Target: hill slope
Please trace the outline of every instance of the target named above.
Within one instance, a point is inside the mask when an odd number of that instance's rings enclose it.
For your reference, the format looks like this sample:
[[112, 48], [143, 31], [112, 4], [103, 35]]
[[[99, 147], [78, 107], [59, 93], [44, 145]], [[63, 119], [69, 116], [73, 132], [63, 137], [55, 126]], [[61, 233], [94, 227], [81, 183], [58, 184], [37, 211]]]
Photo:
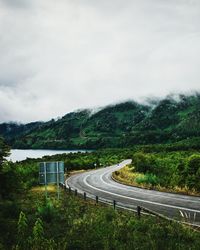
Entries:
[[153, 105], [144, 105], [133, 102], [126, 102], [106, 107], [94, 114], [89, 110], [84, 110], [67, 114], [57, 121], [53, 120], [46, 122], [37, 122], [24, 125], [10, 124], [0, 124], [0, 133], [13, 148], [58, 148], [62, 149], [81, 148], [123, 147], [126, 147], [138, 144], [169, 143], [191, 138], [200, 137], [200, 95], [196, 94], [191, 96], [180, 95], [178, 101], [171, 97], [166, 98]]

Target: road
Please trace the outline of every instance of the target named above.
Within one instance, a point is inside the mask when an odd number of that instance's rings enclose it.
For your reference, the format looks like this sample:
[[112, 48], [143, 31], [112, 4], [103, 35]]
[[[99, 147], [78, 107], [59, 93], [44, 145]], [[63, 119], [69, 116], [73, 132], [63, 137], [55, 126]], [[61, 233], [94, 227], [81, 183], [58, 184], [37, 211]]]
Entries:
[[141, 206], [161, 214], [177, 220], [183, 220], [183, 221], [197, 225], [200, 225], [200, 197], [189, 196], [150, 190], [124, 185], [114, 181], [112, 178], [112, 172], [118, 170], [126, 165], [131, 163], [131, 160], [126, 160], [118, 164], [104, 168], [90, 171], [73, 175], [66, 180], [66, 186], [70, 186], [73, 190], [77, 189], [78, 193], [86, 192], [88, 197], [95, 199], [95, 196], [98, 196], [100, 201], [107, 202], [111, 202], [115, 200], [117, 205], [120, 206], [131, 209], [136, 209], [137, 206]]

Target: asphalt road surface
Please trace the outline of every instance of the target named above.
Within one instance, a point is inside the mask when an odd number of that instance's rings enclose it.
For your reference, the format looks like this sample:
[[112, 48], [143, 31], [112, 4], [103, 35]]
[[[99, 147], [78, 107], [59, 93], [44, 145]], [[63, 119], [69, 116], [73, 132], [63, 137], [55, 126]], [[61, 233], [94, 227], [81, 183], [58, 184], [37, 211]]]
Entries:
[[200, 197], [189, 196], [156, 191], [150, 190], [124, 185], [114, 181], [112, 178], [112, 172], [113, 172], [131, 163], [131, 160], [126, 160], [118, 164], [104, 168], [90, 171], [73, 175], [66, 180], [66, 186], [70, 186], [73, 190], [77, 189], [78, 193], [86, 192], [87, 196], [94, 199], [97, 195], [100, 201], [111, 203], [115, 200], [117, 205], [123, 207], [131, 209], [136, 209], [137, 206], [141, 206], [148, 209], [174, 219], [183, 221], [197, 225], [200, 225]]

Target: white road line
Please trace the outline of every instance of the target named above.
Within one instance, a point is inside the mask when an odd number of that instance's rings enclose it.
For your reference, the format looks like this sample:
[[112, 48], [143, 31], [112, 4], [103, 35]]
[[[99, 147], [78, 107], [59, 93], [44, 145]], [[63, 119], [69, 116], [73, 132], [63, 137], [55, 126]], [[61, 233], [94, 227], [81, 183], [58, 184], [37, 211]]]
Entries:
[[[173, 197], [168, 197], [170, 196], [166, 197], [165, 195], [159, 194], [149, 194], [152, 196], [165, 198], [166, 200], [166, 198], [171, 199], [190, 202], [197, 203], [199, 203], [200, 206], [200, 202], [198, 199], [197, 201], [188, 199], [186, 201], [185, 199], [187, 198], [183, 198], [177, 197], [179, 198]], [[110, 170], [100, 175], [100, 180], [105, 184], [113, 187], [116, 188], [123, 190], [126, 190], [127, 192], [126, 187], [126, 185], [124, 185], [125, 187], [117, 186], [113, 184], [105, 182], [103, 179], [103, 175], [104, 176], [110, 172], [112, 173], [112, 171]], [[129, 189], [129, 191], [140, 194], [142, 192], [140, 191]], [[104, 177], [107, 179], [109, 178]]]
[[188, 220], [188, 214], [185, 212], [184, 212], [186, 220], [187, 218]]
[[127, 199], [131, 200], [138, 201], [150, 204], [162, 206], [175, 209], [183, 209], [187, 211], [190, 211], [200, 213], [200, 210], [193, 209], [189, 209], [184, 207], [182, 207], [171, 205], [164, 204], [156, 202], [148, 201], [140, 199], [127, 196], [114, 193], [113, 193], [109, 191], [103, 190], [99, 188], [95, 187], [91, 185], [87, 182], [87, 178], [91, 175], [89, 174], [90, 175], [86, 175], [83, 180], [84, 184], [89, 187], [98, 191], [102, 192], [116, 196]]
[[183, 218], [184, 218], [184, 215], [182, 211], [180, 209], [179, 211], [180, 213]]

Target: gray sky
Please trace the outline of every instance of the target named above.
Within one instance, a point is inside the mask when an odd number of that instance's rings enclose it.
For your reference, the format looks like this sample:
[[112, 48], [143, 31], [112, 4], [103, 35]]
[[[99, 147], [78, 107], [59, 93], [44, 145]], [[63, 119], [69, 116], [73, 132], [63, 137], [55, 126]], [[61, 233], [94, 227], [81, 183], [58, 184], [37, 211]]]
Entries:
[[20, 121], [25, 122], [39, 120], [45, 120], [63, 115], [71, 111], [81, 108], [96, 107], [128, 99], [142, 100], [145, 96], [153, 96], [162, 97], [169, 93], [186, 92], [200, 89], [200, 0], [194, 0], [62, 0], [0, 0], [0, 122], [7, 121]]

